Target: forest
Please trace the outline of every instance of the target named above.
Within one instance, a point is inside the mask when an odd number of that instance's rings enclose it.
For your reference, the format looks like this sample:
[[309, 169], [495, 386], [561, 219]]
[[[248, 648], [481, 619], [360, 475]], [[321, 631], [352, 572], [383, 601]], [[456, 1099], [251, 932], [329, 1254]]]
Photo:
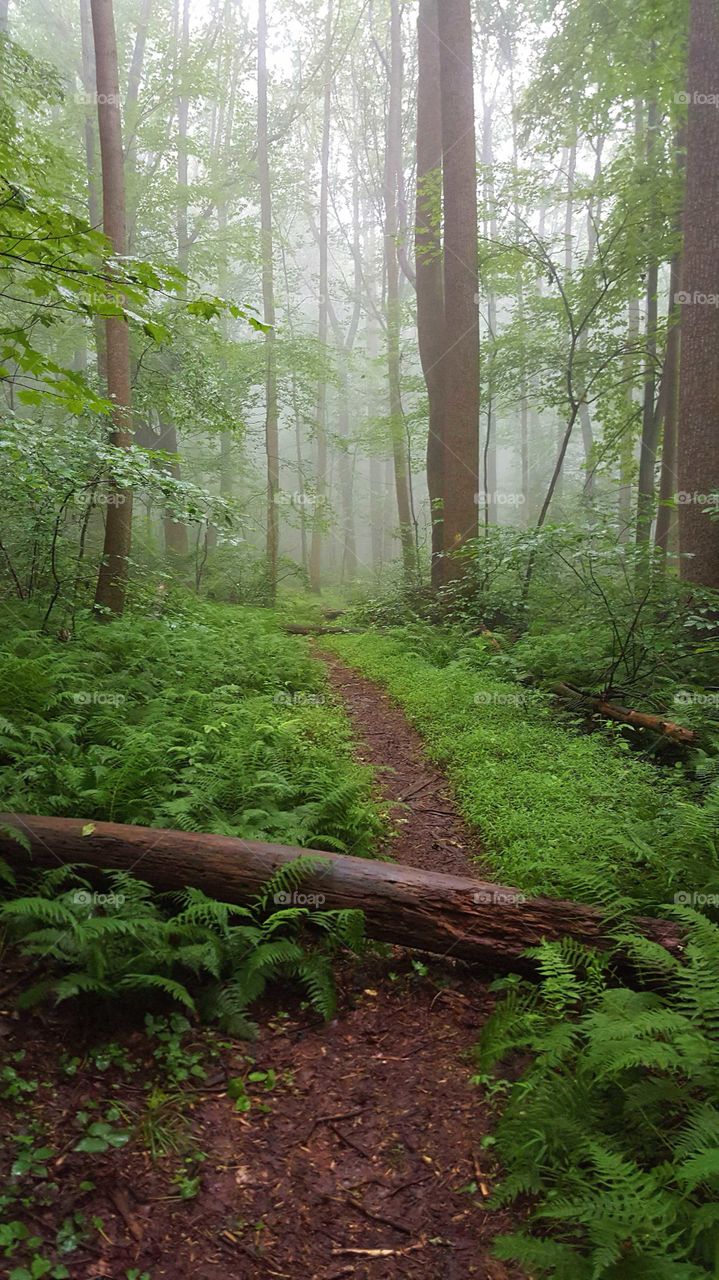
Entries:
[[719, 5], [700, 0], [0, 0], [0, 1276], [16, 1280], [719, 1280]]

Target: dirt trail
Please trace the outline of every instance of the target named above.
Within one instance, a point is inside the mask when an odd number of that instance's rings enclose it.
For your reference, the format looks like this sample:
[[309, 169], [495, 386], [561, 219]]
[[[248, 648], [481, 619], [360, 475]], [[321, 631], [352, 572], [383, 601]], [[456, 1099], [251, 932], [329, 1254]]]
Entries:
[[477, 836], [460, 817], [446, 777], [427, 760], [421, 737], [409, 723], [401, 709], [376, 685], [345, 665], [332, 653], [316, 649], [314, 654], [325, 663], [331, 686], [347, 710], [359, 744], [356, 756], [374, 766], [384, 798], [389, 800], [396, 831], [387, 850], [396, 861], [427, 870], [492, 879], [491, 871], [481, 865], [481, 846]]
[[[339, 1010], [334, 1022], [325, 1026], [288, 996], [280, 996], [256, 1015], [261, 1028], [257, 1042], [249, 1046], [198, 1028], [197, 1041], [217, 1045], [211, 1079], [184, 1094], [179, 1105], [204, 1156], [197, 1195], [178, 1198], [179, 1154], [154, 1164], [139, 1142], [88, 1160], [65, 1150], [56, 1170], [61, 1192], [44, 1217], [47, 1233], [76, 1208], [103, 1221], [101, 1237], [65, 1260], [72, 1280], [123, 1280], [133, 1268], [155, 1280], [336, 1280], [347, 1275], [365, 1280], [520, 1280], [523, 1273], [490, 1257], [492, 1237], [515, 1226], [508, 1214], [485, 1209], [496, 1173], [481, 1141], [492, 1125], [478, 1089], [470, 1085], [471, 1052], [493, 1003], [484, 980], [458, 966], [413, 963], [408, 953], [397, 950], [388, 957], [346, 964], [338, 974]], [[387, 696], [330, 655], [319, 654], [327, 664], [332, 685], [347, 707], [361, 743], [357, 754], [378, 768], [382, 791], [393, 807], [397, 832], [386, 851], [402, 862], [449, 872], [467, 872], [478, 844], [456, 813], [446, 779], [426, 763], [419, 738]], [[79, 1107], [87, 1105], [88, 1075], [67, 1082], [54, 1065], [69, 1042], [80, 1056], [87, 1029], [69, 1027], [67, 1012], [4, 1019], [0, 1010], [0, 1034], [27, 1051], [27, 1069], [40, 1072], [48, 1090], [37, 1103], [53, 1131], [66, 1134]], [[121, 1108], [138, 1103], [139, 1079], [110, 1071], [94, 1079], [93, 1098], [103, 1109], [111, 1099]], [[237, 1111], [225, 1088], [231, 1078], [261, 1069], [277, 1072], [277, 1083], [268, 1093], [260, 1083], [248, 1086], [254, 1100], [250, 1111]], [[138, 1036], [110, 1028], [107, 1035], [129, 1046]], [[96, 1189], [81, 1193], [79, 1184], [90, 1175]]]

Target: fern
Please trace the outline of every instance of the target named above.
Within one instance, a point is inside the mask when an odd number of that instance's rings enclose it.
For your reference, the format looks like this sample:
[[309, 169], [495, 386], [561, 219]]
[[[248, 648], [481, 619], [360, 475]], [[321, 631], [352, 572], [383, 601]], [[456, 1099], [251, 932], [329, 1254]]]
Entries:
[[363, 918], [359, 911], [311, 911], [305, 907], [274, 907], [275, 897], [294, 892], [323, 861], [318, 857], [301, 857], [282, 866], [251, 904], [244, 908], [208, 898], [197, 888], [157, 897], [147, 884], [119, 871], [108, 878], [111, 892], [96, 901], [79, 868], [56, 868], [37, 877], [33, 894], [14, 898], [0, 906], [0, 918], [25, 953], [57, 968], [57, 974], [35, 984], [22, 994], [23, 1006], [52, 997], [58, 1002], [79, 997], [126, 999], [159, 994], [191, 1010], [198, 1006], [236, 1034], [254, 1034], [246, 1012], [275, 979], [286, 978], [296, 981], [304, 990], [313, 1008], [324, 1017], [330, 1017], [336, 1005], [329, 957], [339, 946], [359, 950], [363, 941]]
[[684, 964], [641, 938], [624, 935], [623, 944], [663, 981], [660, 991], [638, 992], [614, 985], [607, 961], [566, 942], [533, 949], [542, 975], [538, 988], [515, 979], [496, 984], [505, 994], [486, 1029], [477, 1054], [483, 1069], [494, 1068], [516, 1050], [532, 1053], [525, 1075], [512, 1083], [497, 1128], [498, 1149], [507, 1171], [494, 1200], [503, 1205], [528, 1194], [534, 1201], [532, 1220], [540, 1234], [528, 1231], [503, 1238], [497, 1245], [498, 1256], [521, 1264], [530, 1274], [564, 1280], [658, 1280], [705, 1280], [716, 1275], [719, 1258], [719, 1112], [715, 1106], [719, 1091], [719, 928], [704, 917], [682, 908], [679, 914], [687, 933]]

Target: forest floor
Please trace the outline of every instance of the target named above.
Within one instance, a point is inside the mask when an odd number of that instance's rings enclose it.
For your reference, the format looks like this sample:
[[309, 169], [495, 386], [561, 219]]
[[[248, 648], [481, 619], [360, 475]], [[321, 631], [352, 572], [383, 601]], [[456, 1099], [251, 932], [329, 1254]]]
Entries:
[[[296, 1001], [266, 1001], [256, 1015], [260, 1034], [251, 1046], [194, 1025], [180, 1045], [167, 1020], [160, 1022], [153, 1062], [146, 1038], [134, 1028], [108, 1024], [103, 1038], [111, 1044], [101, 1058], [102, 1029], [54, 1010], [26, 1014], [0, 1008], [0, 1032], [7, 1050], [25, 1050], [21, 1075], [37, 1077], [37, 1087], [26, 1099], [28, 1130], [44, 1148], [50, 1133], [56, 1142], [43, 1157], [56, 1191], [30, 1209], [31, 1227], [41, 1241], [55, 1240], [60, 1226], [74, 1243], [64, 1263], [72, 1280], [260, 1280], [264, 1277], [310, 1280], [355, 1276], [362, 1280], [519, 1280], [521, 1273], [490, 1256], [492, 1238], [513, 1226], [508, 1214], [485, 1208], [495, 1175], [490, 1152], [481, 1144], [492, 1128], [492, 1113], [471, 1081], [471, 1052], [493, 1003], [488, 977], [451, 963], [431, 963], [398, 950], [340, 966], [338, 1014], [325, 1025]], [[481, 872], [477, 839], [459, 817], [446, 778], [425, 760], [421, 739], [385, 693], [327, 653], [316, 650], [356, 730], [358, 757], [375, 768], [394, 834], [381, 853], [407, 864], [452, 873]], [[88, 1117], [129, 1138], [91, 1156], [74, 1148]], [[182, 1062], [199, 1067], [183, 1080]], [[159, 1063], [166, 1084], [157, 1086]]]

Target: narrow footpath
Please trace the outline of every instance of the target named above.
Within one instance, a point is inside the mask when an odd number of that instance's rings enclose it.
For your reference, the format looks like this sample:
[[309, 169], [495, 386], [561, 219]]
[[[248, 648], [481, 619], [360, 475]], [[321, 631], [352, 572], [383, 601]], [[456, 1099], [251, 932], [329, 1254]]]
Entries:
[[[71, 1280], [123, 1280], [129, 1276], [152, 1280], [334, 1280], [524, 1280], [522, 1272], [490, 1257], [493, 1236], [517, 1227], [509, 1214], [486, 1208], [497, 1174], [483, 1140], [492, 1130], [492, 1116], [472, 1078], [472, 1050], [492, 1006], [488, 976], [398, 950], [340, 966], [338, 1016], [327, 1026], [288, 993], [276, 995], [255, 1013], [261, 1029], [257, 1041], [246, 1045], [198, 1027], [197, 1044], [215, 1047], [210, 1076], [159, 1105], [159, 1119], [184, 1124], [201, 1156], [196, 1194], [182, 1195], [182, 1150], [154, 1163], [140, 1143], [94, 1158], [94, 1187], [79, 1197], [68, 1167], [60, 1200], [48, 1208], [46, 1225], [77, 1209], [102, 1221], [102, 1231], [90, 1257], [83, 1247], [67, 1263]], [[446, 778], [425, 760], [421, 740], [388, 696], [330, 655], [317, 650], [337, 697], [345, 704], [357, 735], [359, 758], [374, 766], [395, 833], [382, 853], [405, 863], [448, 873], [482, 873], [477, 839], [459, 817]], [[55, 1066], [69, 1042], [65, 1008], [9, 1022], [6, 1032], [27, 1050], [27, 1068], [42, 1072], [52, 1096], [53, 1129], [72, 1133], [73, 1116], [87, 1104], [87, 1075], [67, 1080]], [[123, 1115], [137, 1105], [141, 1082], [112, 1069], [97, 1074], [92, 1106], [114, 1105]], [[251, 1072], [273, 1072], [271, 1088], [251, 1083], [252, 1107], [238, 1110], [228, 1081]], [[114, 1026], [107, 1033], [130, 1048], [138, 1034]], [[79, 1018], [72, 1052], [82, 1056], [85, 1031]]]

